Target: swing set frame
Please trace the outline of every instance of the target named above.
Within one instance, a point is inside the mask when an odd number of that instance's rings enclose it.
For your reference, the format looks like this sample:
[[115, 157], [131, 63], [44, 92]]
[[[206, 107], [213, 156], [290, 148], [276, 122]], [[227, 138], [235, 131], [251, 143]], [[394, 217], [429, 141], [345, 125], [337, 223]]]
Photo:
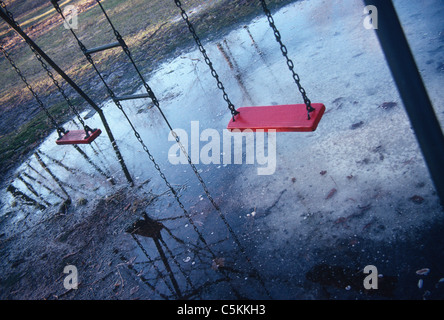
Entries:
[[[378, 9], [379, 28], [376, 32], [392, 74], [395, 81], [425, 160], [442, 205], [444, 206], [444, 171], [441, 167], [444, 162], [444, 137], [443, 133], [424, 84], [393, 4], [391, 0], [363, 0], [368, 5], [375, 5]], [[0, 17], [4, 20], [23, 38], [31, 43], [36, 50], [49, 65], [67, 81], [69, 85], [83, 97], [99, 114], [119, 159], [128, 181], [132, 184], [132, 179], [124, 163], [102, 111], [43, 51], [9, 18], [4, 9], [0, 7]], [[233, 118], [239, 113], [232, 107]], [[230, 108], [233, 105], [228, 100]], [[187, 16], [182, 14], [185, 20]], [[224, 98], [228, 97], [224, 92]], [[262, 0], [262, 5], [266, 2]], [[176, 0], [176, 4], [181, 3]], [[223, 90], [219, 85], [218, 80], [218, 87]]]

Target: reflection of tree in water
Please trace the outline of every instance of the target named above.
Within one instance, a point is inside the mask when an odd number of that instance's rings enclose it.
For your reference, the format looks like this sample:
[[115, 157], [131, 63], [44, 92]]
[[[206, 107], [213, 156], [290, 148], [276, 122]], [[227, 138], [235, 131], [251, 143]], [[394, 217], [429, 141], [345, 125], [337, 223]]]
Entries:
[[[124, 265], [149, 287], [155, 296], [162, 299], [184, 299], [219, 296], [220, 291], [224, 295], [238, 299], [265, 292], [264, 287], [259, 274], [245, 252], [234, 231], [228, 223], [219, 209], [218, 215], [214, 215], [214, 219], [222, 218], [223, 222], [220, 226], [212, 217], [207, 225], [214, 227], [214, 235], [209, 234], [209, 229], [200, 228], [203, 222], [194, 220], [186, 211], [184, 215], [154, 219], [145, 214], [126, 230], [135, 240], [146, 257], [143, 262], [119, 264]], [[66, 159], [67, 152], [53, 155], [39, 149], [26, 164], [8, 190], [21, 207], [30, 207], [19, 221], [32, 228], [58, 217], [67, 216], [74, 210], [81, 206], [86, 209], [86, 204], [91, 202], [91, 193], [103, 187], [104, 191], [113, 186], [113, 175], [109, 173], [110, 169], [103, 165], [99, 166], [94, 162], [101, 151], [92, 150], [94, 154], [86, 154], [86, 149], [80, 149], [83, 160], [73, 163]], [[194, 235], [172, 232], [167, 226], [183, 220], [194, 227]], [[106, 202], [115, 200], [119, 203], [132, 197], [141, 198], [141, 188], [151, 179], [147, 179], [134, 190], [137, 194], [130, 192], [120, 200], [116, 198], [119, 192], [112, 196], [106, 196]], [[144, 278], [136, 269], [138, 264], [150, 266]], [[246, 279], [254, 284], [255, 289], [246, 288]], [[34, 217], [36, 207], [43, 211], [39, 215]], [[129, 206], [125, 205], [120, 214], [128, 210]], [[67, 179], [66, 175], [70, 177], [75, 174], [77, 179]], [[219, 227], [229, 230], [229, 234], [222, 231]], [[201, 211], [213, 212], [208, 207]], [[162, 195], [156, 195], [151, 199], [157, 199]], [[208, 232], [204, 237], [200, 231]], [[145, 204], [145, 209], [152, 201]], [[150, 249], [149, 244], [155, 244]], [[127, 258], [121, 257], [123, 262]], [[146, 200], [146, 194], [142, 198]]]
[[[163, 245], [180, 271], [185, 275], [180, 265], [177, 261], [169, 248], [165, 242], [162, 238], [161, 231], [163, 229], [167, 230], [171, 236], [173, 234], [162, 224], [148, 217], [148, 216], [145, 212], [143, 220], [138, 220], [125, 230], [130, 233], [134, 239], [138, 244], [148, 259], [152, 260], [151, 259], [146, 251], [136, 237], [136, 235], [152, 238], [163, 263], [168, 274], [172, 284], [174, 288], [174, 292], [177, 298], [183, 298], [181, 291], [178, 284], [162, 246]], [[165, 283], [171, 291], [171, 288], [165, 280]], [[156, 271], [161, 274], [159, 270], [156, 267]], [[189, 278], [185, 276], [188, 281], [189, 283]], [[178, 239], [174, 237], [176, 240]], [[188, 284], [192, 285], [191, 283]]]
[[225, 39], [222, 43], [226, 46], [224, 47], [221, 43], [217, 43], [217, 48], [221, 53], [228, 65], [233, 74], [233, 76], [236, 80], [241, 90], [244, 97], [244, 100], [248, 100], [250, 105], [255, 105], [252, 98], [245, 85], [243, 77], [242, 78], [243, 73], [240, 68], [238, 64], [229, 47], [228, 43]]
[[[237, 279], [257, 278], [256, 273], [246, 269], [242, 270], [231, 266], [227, 261], [229, 257], [214, 256], [212, 249], [208, 250], [207, 249], [183, 240], [175, 236], [172, 231], [159, 221], [153, 219], [144, 213], [143, 218], [138, 220], [124, 230], [132, 236], [147, 259], [149, 264], [153, 267], [156, 277], [155, 281], [161, 279], [168, 291], [172, 294], [172, 298], [185, 299], [189, 299], [195, 297], [200, 297], [206, 289], [209, 289], [220, 283], [227, 283], [230, 287], [232, 292], [237, 299], [245, 298], [232, 282]], [[186, 266], [180, 263], [177, 258], [178, 255], [177, 248], [171, 249], [172, 244], [168, 245], [164, 239], [162, 233], [170, 238], [183, 248], [192, 253], [193, 259], [189, 256], [183, 260]], [[153, 258], [137, 236], [152, 239], [158, 254], [158, 258]], [[159, 296], [165, 299], [169, 297], [159, 286], [156, 286], [151, 283], [147, 283]], [[224, 242], [228, 239], [224, 239], [211, 244], [213, 248]], [[159, 266], [159, 259], [163, 266], [163, 272]], [[219, 274], [221, 277], [215, 279], [214, 274]], [[236, 251], [230, 251], [230, 254], [236, 254]], [[200, 263], [194, 263], [197, 259]], [[145, 278], [145, 282], [150, 281]]]

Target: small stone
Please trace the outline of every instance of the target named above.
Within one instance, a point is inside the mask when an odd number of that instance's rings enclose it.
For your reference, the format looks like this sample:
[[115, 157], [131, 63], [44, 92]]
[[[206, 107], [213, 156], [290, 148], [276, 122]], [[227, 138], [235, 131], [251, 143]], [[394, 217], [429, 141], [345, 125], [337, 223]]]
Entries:
[[88, 199], [83, 198], [79, 198], [77, 202], [78, 205], [86, 205], [88, 201], [86, 200]]
[[417, 204], [422, 204], [425, 200], [424, 198], [418, 195], [415, 195], [410, 198], [408, 199], [411, 201]]
[[423, 281], [421, 278], [418, 282], [418, 288], [421, 289], [422, 289], [423, 285]]
[[384, 102], [381, 106], [380, 104], [380, 108], [385, 109], [383, 110], [388, 110], [393, 108], [397, 106], [397, 103], [395, 102]]
[[351, 126], [351, 130], [354, 130], [359, 128], [363, 126], [365, 124], [363, 123], [365, 122], [361, 121], [357, 123], [356, 123]]

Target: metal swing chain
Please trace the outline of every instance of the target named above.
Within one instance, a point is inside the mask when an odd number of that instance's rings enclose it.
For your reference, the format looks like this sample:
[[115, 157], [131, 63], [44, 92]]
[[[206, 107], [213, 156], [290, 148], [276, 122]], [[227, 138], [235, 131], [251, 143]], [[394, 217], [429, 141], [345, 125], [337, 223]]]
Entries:
[[264, 12], [267, 17], [270, 27], [272, 28], [277, 42], [279, 43], [281, 51], [283, 55], [286, 59], [287, 65], [292, 74], [292, 76], [302, 96], [307, 109], [308, 116], [308, 120], [310, 120], [310, 113], [316, 110], [311, 106], [311, 102], [307, 95], [305, 90], [300, 83], [300, 79], [299, 75], [295, 72], [294, 68], [294, 64], [292, 60], [288, 56], [288, 51], [286, 47], [282, 41], [281, 35], [276, 26], [274, 20], [270, 11], [268, 8], [265, 0], [260, 0], [262, 7]]
[[[104, 9], [99, 0], [96, 0], [105, 16], [108, 22], [113, 30], [117, 40], [120, 44], [123, 50], [130, 60], [142, 82], [153, 103], [160, 112], [165, 121], [169, 128], [173, 137], [178, 144], [182, 152], [185, 156], [194, 173], [199, 181], [207, 197], [215, 208], [217, 210], [221, 210], [211, 195], [208, 188], [205, 183], [203, 179], [200, 175], [196, 167], [193, 163], [185, 148], [181, 142], [177, 134], [173, 129], [160, 107], [160, 104], [153, 91], [142, 75], [133, 58], [131, 52], [125, 42], [123, 38], [114, 26], [111, 20]], [[83, 45], [83, 49], [86, 53], [86, 49]]]
[[181, 16], [186, 23], [190, 32], [192, 35], [197, 45], [199, 50], [203, 56], [205, 62], [209, 67], [211, 71], [211, 75], [216, 79], [217, 83], [217, 87], [221, 90], [223, 94], [223, 98], [227, 103], [232, 115], [233, 121], [235, 121], [234, 117], [239, 113], [235, 108], [234, 104], [230, 100], [223, 84], [220, 79], [218, 74], [214, 68], [212, 63], [196, 32], [194, 27], [190, 21], [188, 16], [186, 12], [183, 8], [181, 2], [178, 0], [174, 0], [175, 4], [179, 8], [181, 12]]
[[[234, 116], [239, 113], [231, 102], [225, 90], [224, 86], [220, 80], [218, 75], [199, 38], [186, 12], [183, 8], [179, 0], [175, 0], [176, 6], [180, 9], [182, 18], [186, 23], [190, 32], [191, 32], [196, 43], [205, 60], [206, 63], [210, 68], [212, 76], [216, 79], [218, 88], [223, 92], [223, 98], [227, 103], [232, 115], [234, 121], [235, 121]], [[246, 254], [246, 252], [234, 231], [228, 223], [228, 222], [218, 206], [210, 194], [203, 180], [199, 174], [195, 166], [193, 165], [190, 157], [182, 144], [180, 144], [180, 148], [186, 157], [196, 175], [204, 188], [207, 197], [210, 201], [214, 208], [218, 211], [219, 215], [228, 229], [233, 238], [240, 249], [241, 249], [242, 253]], [[179, 139], [176, 133], [173, 131], [172, 133], [175, 138], [178, 143]]]
[[42, 58], [35, 49], [31, 46], [30, 47], [31, 49], [40, 63], [47, 73], [47, 74], [51, 79], [54, 84], [57, 88], [60, 94], [61, 94], [68, 105], [70, 109], [75, 115], [85, 131], [86, 137], [89, 137], [89, 133], [93, 131], [90, 127], [86, 125], [79, 112], [75, 106], [73, 104], [70, 99], [66, 94], [46, 64], [42, 59]]
[[[189, 19], [187, 14], [183, 8], [180, 1], [176, 0], [175, 1], [176, 6], [180, 9], [182, 18], [185, 20], [190, 31], [193, 35], [193, 37], [200, 51], [204, 57], [207, 64], [211, 68], [211, 73], [216, 80], [217, 80], [218, 86], [223, 92], [224, 99], [228, 104], [231, 111], [233, 118], [233, 122], [235, 114], [236, 115], [240, 113], [235, 110], [234, 106], [229, 99], [227, 94], [222, 83], [219, 79], [219, 77], [217, 73], [213, 67], [212, 63], [207, 54], [199, 38], [196, 33], [194, 28]], [[204, 190], [208, 198], [217, 211], [218, 210], [223, 221], [226, 225], [231, 234], [233, 235], [234, 239], [239, 247], [242, 248], [240, 242], [232, 229], [221, 212], [219, 206], [215, 202], [205, 185], [205, 184], [197, 171], [196, 167], [192, 164], [191, 159], [188, 154], [184, 147], [180, 144], [182, 151], [185, 155], [202, 185], [204, 186]], [[179, 143], [179, 139], [176, 133], [173, 131], [172, 134]]]
[[[175, 190], [169, 182], [146, 145], [143, 140], [126, 113], [123, 108], [121, 104], [116, 98], [115, 94], [108, 85], [100, 72], [94, 62], [90, 54], [86, 52], [86, 47], [82, 43], [73, 30], [70, 28], [71, 32], [77, 40], [80, 47], [89, 62], [93, 67], [99, 76], [101, 80], [105, 86], [109, 94], [118, 108], [119, 108], [127, 120], [133, 131], [135, 136], [139, 142], [162, 179], [175, 198], [176, 201], [188, 219], [193, 228], [198, 235], [200, 240], [207, 248], [214, 258], [217, 256], [214, 253], [210, 248], [203, 236], [199, 230], [196, 226], [190, 215], [180, 200], [179, 196]], [[65, 21], [65, 18], [58, 4], [55, 0], [52, 0], [53, 5], [57, 11], [62, 17]]]
[[[120, 34], [116, 29], [107, 15], [99, 0], [96, 0], [112, 28], [117, 40], [135, 68], [145, 87], [154, 105], [158, 108], [169, 127], [173, 136], [183, 152], [202, 186], [206, 195], [219, 214], [229, 231], [233, 236], [235, 241], [245, 256], [246, 252], [239, 240], [221, 212], [220, 209], [210, 194], [206, 185], [183, 145], [181, 143], [179, 138], [172, 128], [167, 119], [160, 108], [160, 104], [153, 91], [143, 77], [133, 59], [130, 51], [128, 47]], [[119, 100], [117, 100], [115, 95], [104, 79], [86, 48], [71, 28], [69, 28], [71, 32], [77, 41], [82, 51], [99, 76], [117, 107], [120, 109], [130, 125], [136, 137], [166, 185], [172, 193], [176, 201], [193, 227], [199, 238], [214, 258], [216, 257], [214, 253], [210, 248], [195, 224], [190, 215], [180, 200], [177, 193], [168, 181], [157, 163], [124, 110]], [[207, 55], [202, 45], [200, 44], [207, 62], [212, 70], [212, 74], [218, 82], [218, 86], [224, 93], [224, 98], [231, 107], [233, 117], [239, 113], [234, 109], [234, 105], [230, 102], [222, 84]], [[56, 0], [52, 0], [54, 7], [65, 21], [65, 18]], [[270, 295], [264, 284], [261, 278], [261, 283], [270, 297]], [[197, 42], [200, 43], [199, 39], [196, 34]], [[255, 270], [257, 275], [260, 279], [259, 273]], [[192, 26], [188, 20], [188, 24]], [[246, 259], [250, 262], [249, 258]]]
[[[128, 47], [123, 38], [114, 26], [100, 2], [99, 0], [96, 0], [110, 25], [115, 35], [123, 50], [130, 60], [142, 82], [153, 103], [160, 112], [181, 150], [186, 157], [188, 162], [203, 188], [206, 195], [214, 207], [219, 211], [219, 208], [209, 191], [205, 183], [191, 159], [176, 133], [173, 129], [160, 107], [160, 104], [153, 91], [145, 80], [137, 66]], [[145, 152], [150, 152], [146, 146], [125, 112], [119, 100], [116, 100], [116, 95], [108, 85], [95, 64], [91, 56], [87, 51], [86, 47], [80, 40], [72, 29], [72, 28], [69, 29], [77, 41], [79, 46], [89, 62], [93, 67], [108, 91], [108, 93], [116, 105], [122, 112], [130, 124], [134, 132], [136, 137], [142, 145]], [[62, 17], [65, 20], [63, 13], [56, 0], [51, 0], [56, 10]], [[153, 161], [153, 160], [150, 156], [150, 160]]]
[[60, 136], [66, 133], [65, 129], [58, 124], [57, 122], [49, 112], [49, 111], [45, 106], [38, 95], [37, 94], [30, 85], [25, 77], [12, 59], [1, 44], [0, 45], [0, 49], [5, 57], [9, 62], [13, 68], [20, 77], [21, 79], [32, 94], [37, 102], [40, 108], [44, 111], [46, 115], [50, 120], [52, 124], [57, 131], [59, 135]]
[[[87, 137], [92, 130], [92, 129], [87, 126], [77, 110], [56, 79], [40, 55], [35, 49], [32, 44], [27, 41], [26, 42], [31, 50], [34, 54], [36, 58], [40, 63], [43, 68], [51, 79], [54, 84], [57, 88], [59, 92], [67, 103], [70, 109], [75, 115], [83, 127]], [[21, 27], [18, 23], [14, 18], [13, 14], [8, 10], [5, 3], [1, 0], [0, 1], [0, 5], [4, 10], [10, 19], [16, 26]]]
[[[190, 32], [192, 35], [197, 45], [199, 50], [203, 56], [206, 64], [208, 65], [211, 71], [211, 75], [216, 79], [217, 83], [217, 87], [222, 91], [224, 100], [226, 101], [231, 112], [233, 121], [235, 121], [235, 116], [240, 113], [235, 108], [235, 107], [230, 100], [225, 90], [223, 83], [221, 82], [218, 74], [214, 68], [212, 63], [206, 51], [199, 38], [193, 25], [190, 21], [188, 16], [186, 12], [183, 8], [180, 0], [173, 0], [181, 12], [181, 16], [186, 23]], [[234, 231], [231, 227], [223, 214], [220, 209], [215, 203], [212, 197], [208, 193], [207, 196], [210, 201], [219, 213], [219, 215], [223, 222], [227, 227], [235, 242], [249, 263], [252, 263], [248, 256], [245, 249], [242, 245], [240, 241]], [[272, 297], [267, 289], [263, 280], [258, 271], [254, 267], [252, 267], [255, 272], [262, 286], [266, 292], [269, 297]], [[186, 154], [185, 150], [182, 151]]]
[[0, 1], [0, 7], [4, 9], [5, 13], [7, 14], [10, 19], [11, 20], [15, 22], [17, 24], [14, 19], [13, 14], [9, 11], [8, 10], [6, 4], [1, 0]]
[[[181, 142], [176, 132], [172, 128], [160, 107], [160, 104], [153, 91], [145, 80], [132, 57], [131, 53], [123, 38], [114, 26], [101, 4], [99, 0], [96, 0], [110, 25], [115, 35], [117, 40], [135, 68], [147, 91], [154, 105], [158, 108], [171, 131], [171, 133], [175, 139], [200, 183], [207, 197], [215, 209], [218, 211], [219, 215], [228, 229], [239, 248], [241, 249], [242, 253], [246, 255], [246, 251], [243, 247], [235, 233], [231, 227], [210, 193], [203, 179], [200, 175], [196, 167], [193, 163], [187, 151]], [[210, 67], [214, 73], [224, 93], [224, 97], [233, 108], [235, 107], [229, 102], [228, 95], [225, 93], [223, 85], [220, 81], [216, 72], [212, 66], [212, 64], [205, 52], [205, 48], [200, 44], [200, 48], [203, 49], [203, 53], [209, 63]], [[239, 113], [234, 110], [233, 116]], [[114, 101], [119, 105], [120, 105], [119, 101]], [[189, 25], [192, 27], [191, 23], [188, 21]], [[196, 39], [200, 43], [199, 38]], [[194, 33], [197, 37], [195, 31]]]
[[[219, 207], [210, 193], [209, 190], [200, 174], [199, 173], [196, 167], [193, 163], [187, 151], [181, 142], [176, 132], [172, 128], [163, 112], [160, 107], [160, 104], [153, 91], [145, 80], [134, 61], [131, 53], [123, 38], [114, 26], [101, 4], [99, 0], [96, 0], [109, 23], [115, 35], [117, 40], [121, 45], [123, 50], [127, 55], [142, 81], [153, 103], [161, 113], [169, 128], [173, 137], [178, 144], [182, 152], [185, 156], [194, 173], [199, 181], [207, 197], [213, 206], [218, 212], [221, 218], [226, 226], [233, 237], [236, 243], [241, 249], [245, 254], [245, 250], [242, 246], [239, 240], [231, 227], [226, 220]], [[123, 111], [119, 101], [115, 101], [119, 108]], [[210, 61], [210, 67], [214, 70], [211, 63]], [[223, 84], [218, 80], [221, 85], [223, 90]], [[111, 91], [107, 85], [107, 87], [111, 95]], [[200, 47], [203, 48], [202, 44]], [[209, 60], [207, 56], [208, 62]], [[226, 94], [224, 90], [225, 96]], [[138, 138], [140, 138], [140, 134]]]

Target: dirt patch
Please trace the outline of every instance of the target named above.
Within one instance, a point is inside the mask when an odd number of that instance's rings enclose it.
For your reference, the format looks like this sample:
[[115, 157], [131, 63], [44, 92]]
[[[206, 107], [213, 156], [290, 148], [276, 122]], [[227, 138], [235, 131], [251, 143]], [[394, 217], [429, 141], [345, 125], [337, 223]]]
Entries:
[[[87, 205], [81, 202], [72, 205], [65, 214], [47, 213], [47, 217], [33, 217], [15, 224], [16, 234], [6, 238], [3, 233], [0, 245], [2, 275], [0, 281], [2, 289], [0, 295], [1, 299], [132, 299], [139, 297], [135, 292], [144, 293], [144, 288], [139, 290], [138, 287], [144, 287], [141, 275], [137, 276], [137, 266], [127, 253], [134, 248], [135, 243], [125, 229], [138, 218], [144, 208], [156, 201], [160, 196], [150, 193], [142, 199], [131, 190], [125, 188], [117, 191], [111, 196]], [[69, 265], [77, 266], [79, 278], [78, 290], [65, 290], [64, 285], [64, 268]], [[153, 293], [146, 292], [148, 298]]]
[[[136, 62], [143, 73], [147, 74], [155, 69], [161, 62], [178, 55], [185, 49], [192, 47], [194, 43], [173, 2], [166, 5], [164, 1], [133, 1], [130, 6], [125, 2], [109, 0], [104, 3], [105, 9], [128, 45]], [[41, 141], [50, 134], [52, 130], [42, 114], [36, 102], [4, 57], [0, 56], [0, 66], [5, 72], [0, 80], [0, 143], [2, 156], [0, 160], [0, 176], [4, 175], [30, 154]], [[8, 7], [30, 37], [95, 101], [99, 102], [108, 98], [107, 92], [79, 49], [75, 40], [63, 26], [61, 18], [47, 1], [37, 1], [31, 5], [23, 1], [16, 0], [8, 3]], [[190, 0], [183, 3], [202, 40], [214, 39], [261, 13], [260, 2], [252, 4], [244, 0], [222, 0], [209, 3], [202, 0]], [[2, 43], [47, 107], [51, 109], [53, 116], [63, 122], [68, 121], [70, 115], [63, 100], [27, 46], [18, 36], [3, 25], [0, 29]], [[139, 88], [141, 84], [136, 81], [136, 74], [128, 72], [128, 60], [118, 47], [94, 56], [109, 85], [119, 94], [129, 94]], [[88, 47], [93, 47], [114, 41], [110, 28], [93, 0], [79, 2], [73, 0], [68, 3], [76, 6], [79, 13], [79, 27], [78, 34]], [[77, 107], [82, 110], [89, 107], [75, 92], [60, 79], [62, 86], [70, 98], [75, 100]], [[276, 9], [295, 0], [273, 0], [269, 2], [270, 8]]]

